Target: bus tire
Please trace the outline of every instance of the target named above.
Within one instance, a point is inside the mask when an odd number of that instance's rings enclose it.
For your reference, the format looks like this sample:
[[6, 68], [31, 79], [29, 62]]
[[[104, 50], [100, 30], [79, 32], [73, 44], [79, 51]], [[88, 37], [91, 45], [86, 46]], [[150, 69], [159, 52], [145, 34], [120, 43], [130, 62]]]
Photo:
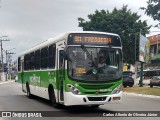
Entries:
[[30, 92], [30, 88], [28, 83], [26, 84], [27, 94], [28, 98], [33, 98], [33, 96]]
[[49, 96], [51, 103], [53, 107], [58, 108], [59, 106], [59, 105], [56, 101], [55, 93], [53, 88], [52, 88], [50, 89], [49, 90]]
[[154, 86], [150, 85], [150, 89], [151, 88]]

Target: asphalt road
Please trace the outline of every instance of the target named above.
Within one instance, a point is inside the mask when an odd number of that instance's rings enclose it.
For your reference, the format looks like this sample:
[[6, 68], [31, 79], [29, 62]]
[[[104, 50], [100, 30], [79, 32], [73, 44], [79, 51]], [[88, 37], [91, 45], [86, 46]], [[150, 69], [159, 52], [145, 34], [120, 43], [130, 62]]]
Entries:
[[[137, 96], [127, 95], [123, 95], [123, 102], [120, 104], [109, 104], [103, 105], [96, 109], [91, 108], [87, 106], [81, 106], [67, 107], [63, 107], [60, 109], [53, 108], [49, 102], [49, 101], [42, 99], [38, 97], [34, 97], [34, 99], [29, 99], [26, 95], [26, 94], [22, 92], [20, 83], [11, 82], [11, 83], [0, 84], [0, 111], [48, 111], [48, 114], [54, 113], [55, 115], [56, 116], [62, 116], [64, 117], [54, 117], [55, 120], [63, 119], [67, 120], [71, 120], [71, 119], [75, 120], [75, 118], [76, 117], [76, 119], [83, 119], [87, 120], [92, 119], [98, 120], [105, 119], [105, 120], [109, 118], [114, 120], [119, 119], [127, 120], [129, 118], [127, 117], [103, 117], [103, 114], [113, 113], [116, 111], [160, 111], [160, 99], [158, 98], [150, 98]], [[143, 119], [147, 120], [151, 119], [151, 117], [128, 117], [131, 119], [135, 119], [133, 120], [139, 119]], [[19, 118], [0, 118], [0, 120], [9, 119], [15, 119], [17, 120]], [[160, 119], [157, 117], [152, 117], [153, 120], [154, 119]], [[53, 118], [41, 118], [42, 119], [53, 119]], [[77, 117], [75, 116], [80, 116], [82, 117]], [[39, 118], [37, 118], [37, 119], [41, 119]]]

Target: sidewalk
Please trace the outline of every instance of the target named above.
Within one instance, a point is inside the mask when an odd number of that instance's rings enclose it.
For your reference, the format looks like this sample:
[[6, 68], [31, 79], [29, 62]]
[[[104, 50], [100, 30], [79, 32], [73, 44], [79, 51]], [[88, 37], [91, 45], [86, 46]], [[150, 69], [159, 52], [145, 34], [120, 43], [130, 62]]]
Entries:
[[139, 94], [135, 93], [123, 92], [123, 95], [127, 95], [136, 96], [143, 97], [152, 98], [156, 98], [160, 99], [160, 96], [151, 95]]
[[13, 82], [15, 82], [14, 78], [13, 80], [9, 80], [5, 81], [0, 80], [0, 85], [3, 84]]
[[123, 88], [123, 95], [127, 95], [138, 96], [144, 97], [155, 98], [159, 98], [160, 100], [160, 87], [159, 86], [155, 86], [152, 88], [151, 89], [149, 85], [143, 85], [143, 87], [139, 87], [139, 85], [135, 85], [132, 87]]

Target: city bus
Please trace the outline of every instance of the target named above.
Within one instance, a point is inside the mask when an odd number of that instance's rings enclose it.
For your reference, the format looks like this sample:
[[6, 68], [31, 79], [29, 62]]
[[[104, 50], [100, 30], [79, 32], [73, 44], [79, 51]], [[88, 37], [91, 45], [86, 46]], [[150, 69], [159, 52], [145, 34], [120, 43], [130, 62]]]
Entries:
[[30, 99], [33, 95], [41, 97], [50, 100], [54, 108], [60, 105], [70, 106], [75, 105], [85, 105], [93, 107], [97, 107], [104, 104], [109, 103], [121, 103], [122, 97], [122, 75], [123, 71], [122, 69], [123, 65], [122, 60], [122, 44], [119, 35], [111, 33], [85, 31], [77, 32], [67, 32], [60, 35], [54, 38], [49, 39], [35, 46], [24, 52], [18, 56], [18, 80], [22, 85], [22, 89]]

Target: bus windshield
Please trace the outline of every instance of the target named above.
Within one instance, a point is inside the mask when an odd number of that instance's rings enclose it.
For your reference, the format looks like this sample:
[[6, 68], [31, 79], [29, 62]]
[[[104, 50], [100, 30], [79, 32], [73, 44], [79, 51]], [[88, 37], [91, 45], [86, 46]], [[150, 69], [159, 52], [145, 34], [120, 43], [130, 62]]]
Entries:
[[122, 77], [122, 56], [121, 49], [106, 48], [102, 47], [103, 48], [90, 47], [86, 47], [82, 46], [78, 47], [77, 46], [75, 47], [68, 47], [67, 51], [68, 65], [68, 74], [70, 78], [75, 80], [90, 81], [111, 81], [119, 79]]

